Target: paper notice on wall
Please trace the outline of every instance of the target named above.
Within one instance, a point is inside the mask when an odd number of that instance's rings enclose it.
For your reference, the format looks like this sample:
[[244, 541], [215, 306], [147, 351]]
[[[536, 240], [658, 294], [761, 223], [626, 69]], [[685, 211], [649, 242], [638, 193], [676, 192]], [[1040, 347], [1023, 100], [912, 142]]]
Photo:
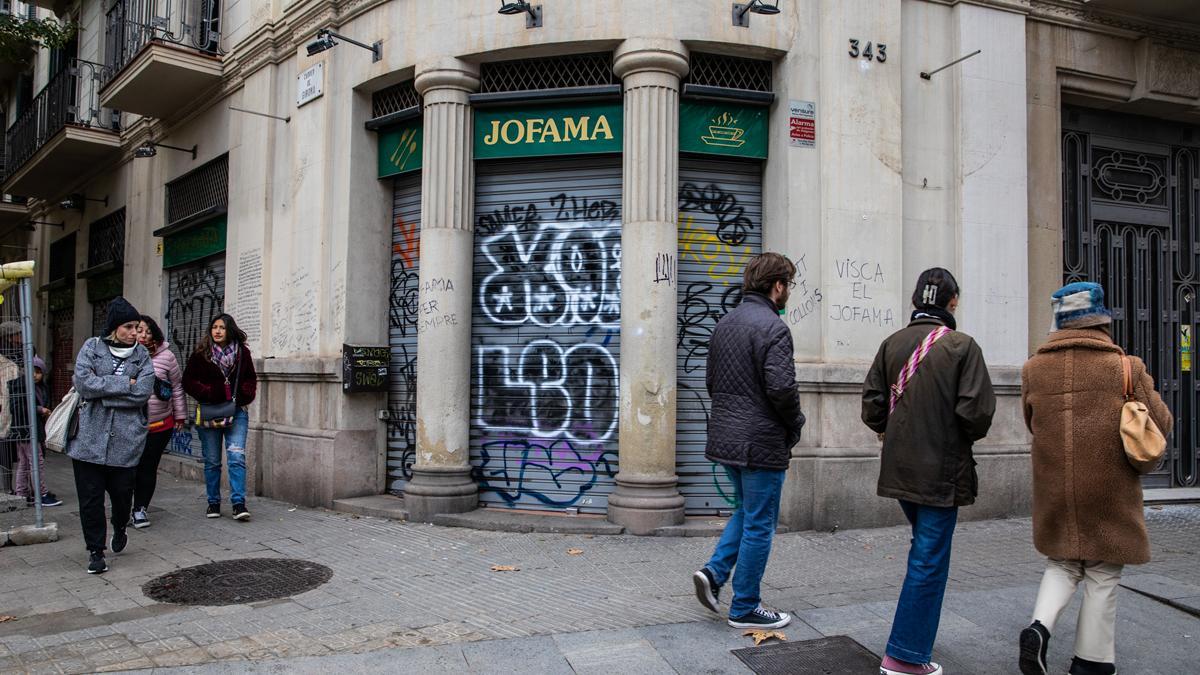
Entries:
[[240, 328], [246, 333], [252, 349], [257, 349], [261, 335], [262, 295], [262, 266], [261, 249], [257, 248], [241, 252], [238, 259], [236, 304], [237, 318]]
[[815, 103], [810, 101], [790, 100], [789, 105], [789, 144], [794, 147], [815, 147], [816, 136]]

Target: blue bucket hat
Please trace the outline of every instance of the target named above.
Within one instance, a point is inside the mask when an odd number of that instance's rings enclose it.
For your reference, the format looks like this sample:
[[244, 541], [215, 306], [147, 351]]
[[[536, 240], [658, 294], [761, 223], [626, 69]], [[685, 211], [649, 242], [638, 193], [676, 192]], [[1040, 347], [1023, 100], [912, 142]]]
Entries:
[[1102, 326], [1112, 323], [1112, 315], [1105, 305], [1103, 288], [1098, 284], [1090, 282], [1075, 282], [1061, 288], [1052, 294], [1051, 302], [1054, 313], [1054, 330], [1075, 329]]

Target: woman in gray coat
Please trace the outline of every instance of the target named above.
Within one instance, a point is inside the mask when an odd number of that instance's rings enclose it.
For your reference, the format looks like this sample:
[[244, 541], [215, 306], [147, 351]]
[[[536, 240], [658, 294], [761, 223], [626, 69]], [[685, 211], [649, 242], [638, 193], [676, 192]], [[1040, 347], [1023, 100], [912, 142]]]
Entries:
[[72, 458], [84, 539], [90, 555], [88, 574], [99, 574], [108, 570], [104, 555], [106, 530], [104, 496], [106, 491], [111, 501], [113, 532], [109, 545], [114, 553], [120, 553], [127, 544], [126, 526], [130, 518], [137, 467], [145, 445], [147, 430], [147, 403], [154, 387], [154, 368], [148, 352], [136, 340], [140, 314], [125, 299], [118, 297], [109, 304], [104, 337], [88, 339], [76, 358], [73, 383], [80, 397], [78, 432], [68, 445], [66, 454]]

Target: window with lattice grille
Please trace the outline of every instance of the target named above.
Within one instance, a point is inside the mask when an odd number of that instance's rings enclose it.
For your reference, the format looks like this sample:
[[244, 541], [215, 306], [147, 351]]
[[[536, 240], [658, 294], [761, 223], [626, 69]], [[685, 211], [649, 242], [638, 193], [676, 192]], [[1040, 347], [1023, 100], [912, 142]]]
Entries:
[[420, 106], [421, 100], [415, 88], [415, 80], [409, 80], [375, 92], [372, 97], [373, 118], [377, 118], [393, 114], [411, 108]]
[[699, 52], [692, 52], [690, 62], [690, 70], [684, 83], [700, 86], [772, 93], [772, 65], [771, 61]]
[[619, 85], [619, 78], [613, 73], [611, 53], [604, 52], [496, 62], [482, 64], [480, 93], [547, 90], [568, 88]]
[[227, 210], [228, 198], [228, 155], [224, 155], [171, 182], [166, 185], [166, 195], [167, 227], [200, 217], [222, 213]]
[[89, 227], [88, 244], [88, 268], [93, 268], [110, 262], [117, 263], [123, 263], [125, 230], [125, 207], [92, 222]]

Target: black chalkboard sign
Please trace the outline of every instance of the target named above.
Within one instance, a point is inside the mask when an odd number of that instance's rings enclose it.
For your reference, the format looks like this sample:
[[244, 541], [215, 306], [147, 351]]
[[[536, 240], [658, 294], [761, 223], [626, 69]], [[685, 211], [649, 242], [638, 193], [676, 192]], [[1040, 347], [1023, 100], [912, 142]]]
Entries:
[[343, 393], [387, 392], [388, 391], [390, 351], [390, 347], [363, 346], [343, 344]]

